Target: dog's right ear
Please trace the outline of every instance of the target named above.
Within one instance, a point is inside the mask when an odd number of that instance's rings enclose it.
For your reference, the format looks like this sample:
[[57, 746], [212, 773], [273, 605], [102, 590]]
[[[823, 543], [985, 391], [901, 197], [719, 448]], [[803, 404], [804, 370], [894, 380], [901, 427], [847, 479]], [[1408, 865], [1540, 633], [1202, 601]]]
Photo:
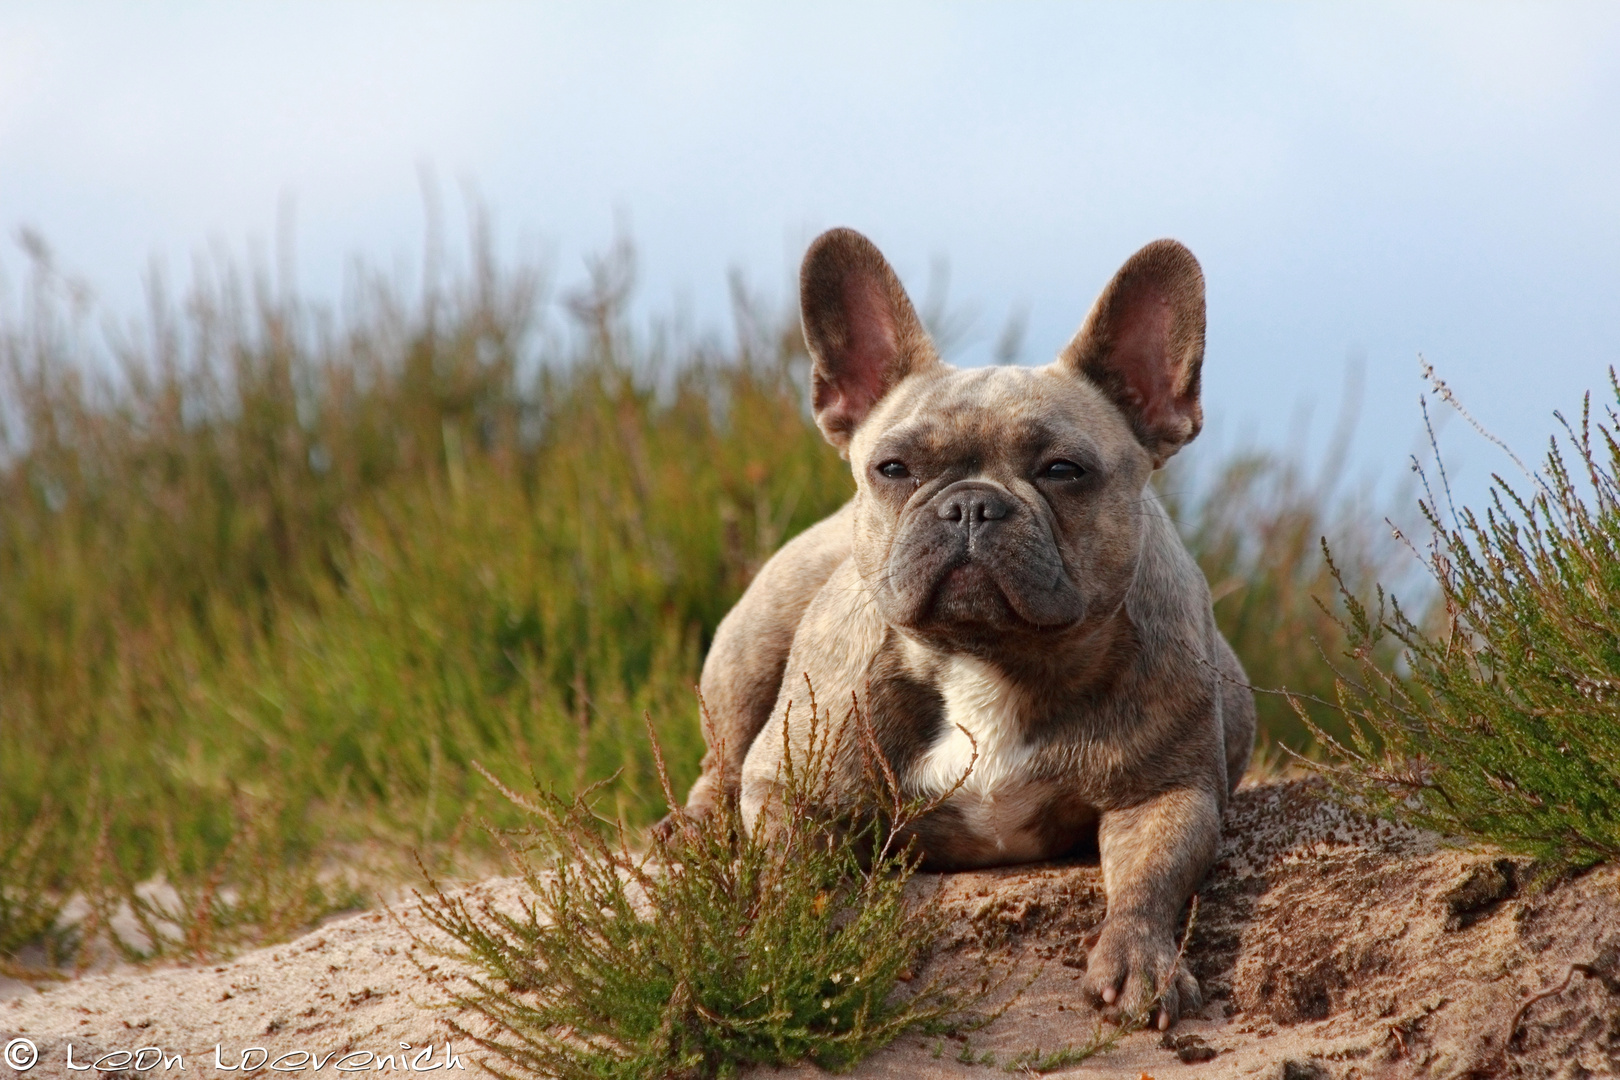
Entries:
[[800, 285], [803, 333], [812, 357], [812, 405], [817, 423], [828, 440], [847, 458], [851, 435], [879, 401], [907, 375], [940, 365], [935, 350], [899, 280], [877, 247], [863, 235], [845, 227], [826, 231], [811, 244], [801, 268]]
[[1158, 240], [1142, 248], [1126, 262], [1098, 298], [1080, 330], [1060, 356], [1059, 364], [1090, 379], [1120, 408], [1157, 467], [1198, 434], [1204, 420], [1199, 395], [1205, 340], [1205, 299], [1203, 274], [1189, 249], [1174, 240]]

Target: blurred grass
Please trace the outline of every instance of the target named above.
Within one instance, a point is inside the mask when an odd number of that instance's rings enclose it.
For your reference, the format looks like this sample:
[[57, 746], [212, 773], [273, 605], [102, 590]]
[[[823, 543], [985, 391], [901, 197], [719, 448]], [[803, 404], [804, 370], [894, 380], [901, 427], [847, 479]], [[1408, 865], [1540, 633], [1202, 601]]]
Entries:
[[[1314, 463], [1302, 451], [1289, 455], [1243, 448], [1220, 455], [1219, 448], [1196, 444], [1163, 472], [1158, 484], [1170, 512], [1208, 579], [1218, 625], [1241, 659], [1256, 694], [1258, 729], [1255, 770], [1266, 773], [1289, 767], [1284, 747], [1314, 758], [1323, 750], [1309, 728], [1312, 724], [1332, 737], [1346, 732], [1346, 720], [1321, 692], [1333, 686], [1332, 665], [1349, 654], [1340, 585], [1321, 548], [1325, 537], [1351, 596], [1367, 595], [1382, 582], [1408, 583], [1416, 560], [1398, 542], [1373, 489], [1350, 487], [1343, 475], [1344, 452], [1355, 423], [1353, 408], [1346, 408], [1326, 455]], [[1388, 641], [1367, 654], [1368, 663], [1393, 671], [1398, 650]], [[1418, 607], [1426, 594], [1419, 582]]]
[[[438, 872], [475, 864], [490, 840], [470, 824], [512, 813], [469, 768], [474, 758], [517, 785], [525, 775], [566, 792], [617, 774], [606, 795], [628, 821], [647, 821], [661, 805], [641, 716], [649, 712], [680, 789], [693, 778], [701, 748], [692, 688], [712, 630], [757, 568], [783, 540], [836, 508], [853, 489], [845, 466], [818, 435], [804, 404], [805, 357], [795, 321], [750, 300], [738, 286], [734, 342], [631, 324], [632, 253], [623, 245], [591, 265], [584, 286], [557, 295], [534, 267], [502, 265], [476, 232], [463, 271], [417, 293], [386, 277], [363, 274], [340, 311], [325, 310], [225, 262], [204, 268], [181, 297], [154, 280], [144, 318], [108, 327], [36, 237], [23, 237], [32, 269], [0, 313], [0, 959], [44, 942], [70, 954], [103, 932], [120, 905], [178, 925], [176, 935], [148, 934], [142, 950], [203, 955], [300, 926], [376, 887], [356, 866], [415, 847]], [[1266, 455], [1233, 455], [1171, 501], [1215, 589], [1217, 614], [1256, 683], [1327, 697], [1333, 678], [1312, 641], [1340, 653], [1344, 632], [1311, 598], [1335, 594], [1317, 543], [1325, 531], [1354, 582], [1380, 571], [1380, 521], [1337, 511], [1333, 489]], [[1262, 723], [1272, 739], [1305, 747], [1304, 728], [1281, 699], [1261, 698]], [[95, 913], [76, 938], [49, 929], [75, 894]], [[135, 886], [160, 876], [178, 895], [160, 911]]]

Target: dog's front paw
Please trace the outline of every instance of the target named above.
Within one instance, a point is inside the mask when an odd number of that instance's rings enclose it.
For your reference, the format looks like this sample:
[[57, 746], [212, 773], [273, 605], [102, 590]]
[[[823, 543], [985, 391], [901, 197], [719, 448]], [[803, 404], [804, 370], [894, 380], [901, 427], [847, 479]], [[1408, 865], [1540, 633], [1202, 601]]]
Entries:
[[1178, 952], [1169, 937], [1140, 922], [1106, 919], [1088, 955], [1085, 990], [1094, 1002], [1124, 1018], [1147, 1021], [1151, 1010], [1156, 1016], [1158, 1029], [1167, 1030], [1184, 1011], [1196, 1010], [1202, 1003], [1198, 982], [1178, 961]]
[[647, 834], [649, 840], [666, 845], [678, 844], [683, 830], [694, 828], [701, 829], [715, 808], [706, 802], [679, 808], [672, 808], [668, 814], [657, 822], [648, 827]]

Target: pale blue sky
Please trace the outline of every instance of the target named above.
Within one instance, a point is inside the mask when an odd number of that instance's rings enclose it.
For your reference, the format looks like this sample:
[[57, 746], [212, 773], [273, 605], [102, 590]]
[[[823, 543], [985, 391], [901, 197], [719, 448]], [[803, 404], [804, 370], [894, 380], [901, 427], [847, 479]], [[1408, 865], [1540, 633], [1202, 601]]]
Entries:
[[[1417, 430], [1418, 353], [1435, 363], [1480, 417], [1528, 456], [1538, 455], [1556, 406], [1573, 412], [1620, 354], [1620, 5], [1255, 5], [1187, 4], [425, 5], [321, 3], [184, 5], [0, 4], [0, 229], [35, 226], [115, 311], [137, 307], [141, 271], [155, 255], [183, 276], [193, 252], [216, 240], [242, 249], [270, 238], [283, 200], [295, 206], [299, 278], [308, 291], [335, 296], [348, 255], [385, 263], [418, 256], [424, 226], [418, 170], [430, 163], [454, 209], [464, 182], [481, 193], [507, 250], [549, 250], [563, 279], [608, 242], [622, 213], [641, 249], [643, 308], [689, 307], [699, 321], [723, 326], [729, 268], [783, 299], [802, 245], [822, 227], [848, 223], [877, 239], [918, 295], [936, 257], [950, 260], [952, 297], [979, 310], [978, 337], [960, 358], [982, 361], [1009, 310], [1028, 310], [1025, 360], [1045, 360], [1063, 343], [1110, 272], [1138, 245], [1164, 234], [1184, 239], [1205, 265], [1211, 302], [1205, 400], [1221, 438], [1285, 442], [1301, 402], [1313, 402], [1318, 447], [1338, 405], [1348, 355], [1364, 356], [1367, 390], [1357, 465], [1396, 474]], [[1476, 477], [1500, 462], [1452, 423], [1445, 438], [1459, 469]], [[14, 283], [21, 260], [8, 242], [0, 266]]]

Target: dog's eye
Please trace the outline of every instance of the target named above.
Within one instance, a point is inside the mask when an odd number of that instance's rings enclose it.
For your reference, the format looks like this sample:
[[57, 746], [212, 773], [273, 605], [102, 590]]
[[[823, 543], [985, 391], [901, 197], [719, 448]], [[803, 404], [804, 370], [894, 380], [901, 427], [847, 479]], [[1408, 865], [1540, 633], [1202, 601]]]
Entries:
[[900, 479], [910, 476], [909, 471], [904, 464], [898, 461], [888, 461], [878, 466], [878, 472], [883, 476], [890, 479]]
[[1043, 478], [1062, 481], [1074, 480], [1080, 478], [1084, 472], [1083, 468], [1075, 463], [1067, 460], [1059, 460], [1049, 464], [1041, 474]]

